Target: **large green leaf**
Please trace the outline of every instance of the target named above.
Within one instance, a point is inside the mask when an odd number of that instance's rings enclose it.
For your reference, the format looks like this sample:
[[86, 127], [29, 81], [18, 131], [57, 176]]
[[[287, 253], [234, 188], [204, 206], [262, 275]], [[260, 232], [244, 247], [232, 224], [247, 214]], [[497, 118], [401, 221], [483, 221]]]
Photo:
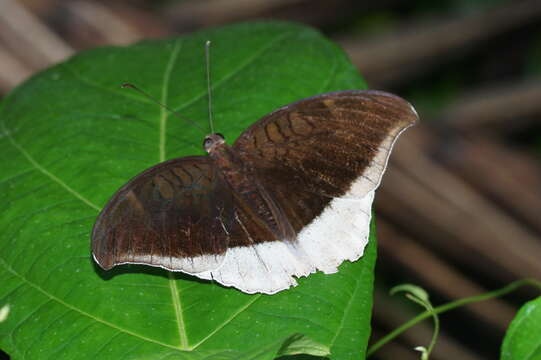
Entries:
[[[362, 80], [340, 49], [310, 28], [284, 23], [247, 23], [198, 33], [182, 38], [144, 42], [128, 47], [103, 48], [85, 52], [39, 74], [5, 97], [0, 109], [0, 154], [2, 166], [0, 177], [2, 213], [0, 220], [0, 305], [10, 304], [8, 320], [0, 324], [0, 346], [15, 359], [120, 359], [227, 359], [231, 358], [266, 359], [285, 354], [304, 353], [323, 355], [330, 350], [332, 359], [363, 358], [369, 332], [375, 245], [373, 237], [361, 261], [343, 264], [338, 274], [328, 275], [318, 273], [301, 280], [297, 288], [274, 295], [249, 295], [189, 276], [143, 266], [123, 266], [107, 272], [101, 271], [91, 260], [89, 246], [90, 231], [98, 212], [115, 190], [136, 174], [162, 160], [192, 154], [200, 154], [208, 120], [203, 43], [212, 39], [211, 55], [215, 126], [231, 143], [248, 125], [275, 108], [301, 98], [333, 90], [365, 87]], [[131, 90], [119, 87], [124, 82], [132, 82], [199, 124], [205, 131], [166, 113], [163, 109]]]
[[524, 304], [518, 313], [511, 323], [507, 331], [502, 345], [501, 360], [541, 360], [541, 297]]

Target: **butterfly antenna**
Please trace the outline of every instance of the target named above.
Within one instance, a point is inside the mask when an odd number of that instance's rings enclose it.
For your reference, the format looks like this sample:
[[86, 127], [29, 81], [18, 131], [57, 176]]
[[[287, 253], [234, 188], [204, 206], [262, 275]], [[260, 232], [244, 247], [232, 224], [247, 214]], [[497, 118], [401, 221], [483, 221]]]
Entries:
[[211, 91], [210, 68], [210, 47], [211, 41], [207, 39], [205, 46], [206, 71], [207, 82], [208, 104], [208, 112], [210, 128], [210, 133], [213, 134], [214, 132], [212, 113], [212, 100]]
[[157, 99], [146, 92], [142, 90], [133, 84], [129, 83], [125, 83], [121, 85], [124, 88], [129, 88], [141, 94], [160, 106], [164, 108], [170, 112], [174, 115], [192, 125], [193, 125], [202, 131], [205, 132], [205, 131], [199, 124], [192, 120], [179, 114], [178, 112], [172, 109], [166, 105], [162, 103]]

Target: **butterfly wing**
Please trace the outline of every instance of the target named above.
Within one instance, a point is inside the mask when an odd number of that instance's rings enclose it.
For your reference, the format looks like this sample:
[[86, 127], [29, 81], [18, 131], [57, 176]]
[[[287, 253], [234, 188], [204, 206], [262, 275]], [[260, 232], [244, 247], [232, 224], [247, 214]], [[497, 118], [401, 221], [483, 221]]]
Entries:
[[318, 269], [331, 274], [345, 260], [358, 260], [367, 242], [373, 194], [381, 179], [391, 148], [399, 134], [417, 120], [417, 115], [409, 103], [393, 95], [372, 91], [345, 91], [325, 94], [299, 101], [277, 110], [257, 122], [242, 134], [233, 147], [244, 165], [242, 171], [248, 171], [259, 186], [259, 194], [272, 204], [274, 221], [281, 222], [281, 228], [290, 229], [296, 236], [279, 239], [268, 230], [263, 221], [225, 182], [208, 157], [182, 158], [159, 164], [136, 177], [117, 192], [99, 216], [93, 231], [92, 244], [94, 258], [105, 270], [122, 263], [142, 263], [188, 273], [251, 293], [260, 292], [271, 294], [296, 285], [295, 277], [306, 276]]
[[[354, 197], [361, 198], [378, 187], [394, 142], [400, 133], [418, 120], [417, 114], [410, 104], [397, 96], [379, 91], [352, 90], [328, 93], [305, 99], [283, 107], [266, 116], [246, 130], [236, 141], [234, 147], [246, 163], [252, 165], [271, 187], [294, 187], [299, 190], [299, 194], [318, 194], [324, 203], [330, 198], [343, 197], [355, 182]], [[299, 229], [308, 219], [299, 208], [294, 225]], [[306, 208], [321, 208], [315, 203], [307, 204]], [[287, 198], [296, 203], [298, 199], [291, 199], [289, 190]], [[303, 198], [299, 200], [303, 203], [308, 200]]]
[[[261, 183], [297, 234], [295, 241], [284, 239], [264, 242], [247, 247], [231, 247], [222, 266], [212, 273], [212, 277], [223, 284], [235, 286], [247, 292], [273, 293], [297, 284], [291, 276], [305, 276], [317, 269], [333, 274], [344, 260], [354, 261], [360, 257], [368, 240], [371, 207], [375, 190], [379, 184], [394, 142], [400, 133], [417, 121], [417, 114], [411, 105], [403, 99], [387, 93], [374, 91], [342, 91], [315, 96], [286, 106], [261, 119], [244, 132], [233, 145], [246, 167], [253, 170], [255, 180]], [[245, 277], [238, 274], [248, 274], [251, 284], [247, 287]]]
[[195, 274], [218, 268], [223, 263], [229, 240], [228, 229], [232, 223], [234, 214], [232, 194], [208, 157], [188, 157], [171, 160], [157, 165], [140, 174], [119, 189], [100, 214], [94, 226], [92, 236], [92, 246], [93, 256], [103, 269], [109, 269], [117, 264], [138, 263], [162, 267], [169, 270]]

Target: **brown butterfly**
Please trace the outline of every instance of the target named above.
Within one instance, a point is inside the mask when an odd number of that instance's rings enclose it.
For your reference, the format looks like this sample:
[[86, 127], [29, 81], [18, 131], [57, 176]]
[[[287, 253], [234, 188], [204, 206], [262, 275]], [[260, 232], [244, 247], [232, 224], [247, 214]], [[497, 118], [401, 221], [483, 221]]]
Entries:
[[393, 145], [399, 134], [419, 119], [410, 103], [394, 95], [378, 91], [349, 90], [322, 94], [287, 105], [262, 118], [242, 133], [232, 146], [227, 145], [222, 135], [215, 133], [205, 137], [203, 145], [209, 156], [191, 156], [163, 162], [139, 174], [118, 190], [99, 215], [92, 232], [92, 250], [94, 258], [103, 269], [122, 264], [144, 264], [182, 272], [237, 288], [244, 292], [272, 294], [296, 285], [296, 279], [319, 270], [333, 274], [344, 260], [356, 261], [362, 254], [368, 238], [374, 190], [378, 187]]

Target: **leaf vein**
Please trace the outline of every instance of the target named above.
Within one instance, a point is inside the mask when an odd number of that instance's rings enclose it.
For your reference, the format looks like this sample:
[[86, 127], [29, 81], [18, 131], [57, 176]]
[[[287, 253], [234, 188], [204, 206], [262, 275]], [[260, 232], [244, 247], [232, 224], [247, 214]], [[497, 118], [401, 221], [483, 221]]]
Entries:
[[71, 344], [79, 337], [89, 328], [95, 325], [96, 324], [91, 323], [85, 326], [76, 333], [71, 335], [70, 340], [66, 341], [48, 356], [48, 358], [56, 358], [56, 354], [60, 353]]
[[[176, 278], [170, 273], [168, 272], [169, 284], [176, 321], [179, 334], [180, 348], [184, 349], [188, 349], [188, 340], [184, 321], [182, 305], [176, 284]], [[183, 43], [180, 40], [176, 42], [169, 59], [164, 74], [161, 101], [165, 106], [167, 106], [168, 91], [170, 83], [172, 71]], [[167, 120], [167, 107], [161, 107], [159, 130], [159, 156], [160, 162], [164, 161], [166, 157], [166, 142]]]
[[[31, 312], [22, 318], [14, 327], [12, 331], [12, 335], [13, 334], [18, 330], [35, 314], [40, 311], [42, 307], [51, 302], [51, 300], [50, 299], [45, 301], [39, 305]], [[11, 339], [15, 340], [13, 337]]]
[[11, 181], [17, 178], [25, 175], [33, 171], [37, 171], [36, 170], [35, 168], [30, 168], [4, 179], [0, 180], [0, 185]]
[[64, 182], [59, 178], [39, 164], [23, 147], [17, 143], [10, 133], [5, 128], [4, 122], [0, 122], [2, 125], [2, 129], [6, 135], [12, 145], [39, 171], [48, 177], [67, 191], [87, 205], [96, 210], [100, 211], [99, 207], [91, 202], [78, 192], [72, 188]]
[[116, 334], [112, 336], [104, 343], [98, 348], [95, 351], [94, 358], [99, 358], [98, 356], [100, 352], [104, 351], [107, 347], [109, 345], [113, 342], [115, 341], [115, 340], [118, 336], [124, 334], [121, 332], [117, 332]]
[[[62, 318], [68, 314], [72, 312], [69, 308], [68, 310], [64, 312], [60, 315], [56, 317], [52, 320], [47, 323], [46, 327], [40, 329], [40, 336], [33, 339], [32, 343], [29, 344], [27, 348], [24, 352], [25, 359], [27, 355], [36, 344], [42, 339], [44, 335], [53, 325], [55, 323]], [[53, 301], [50, 299], [44, 303], [47, 304]]]
[[194, 350], [209, 339], [211, 337], [232, 321], [238, 316], [245, 311], [252, 305], [260, 298], [261, 298], [261, 294], [256, 294], [258, 295], [253, 295], [253, 296], [252, 300], [248, 302], [236, 312], [234, 313], [227, 319], [221, 324], [219, 325], [205, 337], [193, 346], [192, 347], [191, 349]]
[[[348, 313], [349, 313], [351, 307], [354, 302], [353, 299], [355, 298], [358, 291], [360, 287], [361, 282], [362, 281], [358, 280], [363, 278], [362, 274], [360, 274], [356, 282], [355, 288], [349, 299], [345, 309], [344, 310], [340, 323], [335, 334], [331, 340], [329, 346], [331, 350], [334, 345], [334, 343], [338, 337], [341, 331], [345, 327], [344, 323]], [[363, 271], [364, 273], [364, 269], [363, 267]]]
[[178, 347], [161, 342], [136, 333], [118, 326], [84, 311], [70, 304], [55, 296], [31, 281], [27, 279], [16, 271], [2, 258], [0, 258], [0, 262], [8, 272], [19, 278], [25, 283], [50, 299], [67, 308], [81, 315], [89, 318], [99, 323], [142, 340], [175, 350], [179, 350]]
[[[277, 43], [294, 34], [289, 32], [276, 37], [276, 38], [266, 43], [267, 44], [257, 51], [251, 56], [247, 58], [244, 62], [239, 63], [239, 65], [228, 74], [221, 79], [215, 82], [211, 87], [211, 91], [216, 89], [233, 77], [239, 74], [242, 70], [250, 65], [269, 49]], [[174, 110], [179, 112], [196, 102], [203, 98], [207, 93], [206, 86], [204, 91], [195, 96], [189, 101], [181, 105]]]

